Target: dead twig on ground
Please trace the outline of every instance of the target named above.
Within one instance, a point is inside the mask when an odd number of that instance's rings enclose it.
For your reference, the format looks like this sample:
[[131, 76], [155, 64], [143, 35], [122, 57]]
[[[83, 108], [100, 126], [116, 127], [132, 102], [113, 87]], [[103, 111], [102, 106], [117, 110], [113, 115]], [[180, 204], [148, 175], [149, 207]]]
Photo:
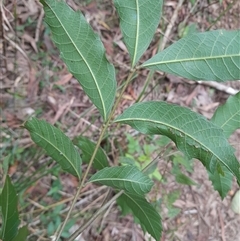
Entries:
[[223, 84], [213, 81], [191, 81], [184, 79], [183, 80], [183, 81], [189, 84], [194, 84], [199, 83], [197, 84], [208, 86], [213, 88], [219, 91], [225, 92], [226, 93], [230, 95], [234, 95], [238, 93], [240, 91], [229, 86], [227, 86]]
[[166, 45], [171, 32], [174, 25], [177, 19], [179, 9], [180, 9], [184, 1], [185, 0], [179, 0], [178, 4], [176, 8], [168, 25], [163, 38], [162, 42], [160, 46], [160, 50], [163, 50], [164, 49]]

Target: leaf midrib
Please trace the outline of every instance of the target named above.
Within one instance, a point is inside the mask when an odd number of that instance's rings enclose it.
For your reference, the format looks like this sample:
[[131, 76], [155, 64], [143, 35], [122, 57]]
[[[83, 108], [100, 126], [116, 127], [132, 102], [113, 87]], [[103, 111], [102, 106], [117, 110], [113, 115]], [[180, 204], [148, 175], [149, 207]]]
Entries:
[[129, 179], [117, 178], [97, 178], [99, 179], [94, 179], [92, 182], [108, 181], [120, 181], [137, 184], [146, 185], [151, 185], [149, 184], [144, 183], [146, 182], [141, 182]]
[[155, 230], [152, 225], [150, 219], [149, 221], [148, 215], [145, 214], [145, 212], [139, 204], [138, 206], [138, 202], [135, 202], [135, 200], [130, 197], [132, 196], [130, 196], [125, 192], [124, 194], [130, 198], [134, 203], [136, 203], [136, 204], [139, 208], [140, 209], [141, 209], [143, 213], [144, 213], [146, 218], [147, 218], [148, 222], [150, 225], [152, 229], [155, 234], [155, 236], [157, 236], [155, 232]]
[[76, 50], [79, 54], [87, 66], [89, 70], [89, 71], [91, 74], [93, 79], [96, 86], [96, 88], [99, 94], [102, 105], [104, 116], [104, 121], [106, 118], [106, 111], [102, 95], [98, 84], [95, 76], [90, 67], [88, 63], [81, 53], [77, 47], [75, 43], [72, 39], [70, 35], [69, 35], [67, 30], [66, 32], [66, 29], [60, 20], [58, 16], [48, 3], [46, 1], [46, 5], [47, 4], [54, 14], [56, 18], [59, 22], [72, 43]]
[[204, 57], [192, 58], [182, 59], [168, 60], [164, 61], [164, 60], [157, 62], [146, 64], [141, 65], [141, 67], [145, 67], [154, 65], [163, 64], [176, 63], [181, 62], [179, 63], [184, 62], [186, 62], [191, 61], [189, 62], [196, 61], [208, 60], [217, 59], [229, 58], [236, 57], [240, 57], [240, 54], [236, 54], [232, 55], [222, 55], [216, 56]]
[[[223, 165], [227, 167], [232, 174], [232, 171], [230, 167], [220, 158], [214, 153], [213, 153], [211, 149], [210, 149], [206, 146], [190, 135], [188, 133], [184, 132], [180, 129], [179, 129], [174, 126], [169, 125], [164, 122], [153, 121], [148, 119], [140, 118], [133, 118], [135, 119], [131, 118], [127, 118], [123, 119], [120, 119], [122, 120], [118, 122], [127, 121], [143, 121], [152, 123], [156, 124], [163, 125], [176, 130], [192, 139], [202, 146], [206, 148], [208, 150], [222, 163], [223, 163]], [[190, 145], [189, 142], [188, 144]], [[116, 121], [117, 123], [117, 120]]]
[[79, 174], [76, 169], [72, 163], [63, 152], [54, 145], [49, 141], [45, 138], [39, 134], [37, 133], [39, 132], [31, 132], [37, 135], [48, 143], [58, 151], [60, 152], [58, 153], [62, 153], [62, 156], [66, 158], [65, 159], [69, 162], [67, 163], [70, 163], [70, 167], [71, 165], [72, 167], [75, 171], [76, 175], [77, 173], [78, 178], [80, 178]]
[[134, 54], [132, 64], [133, 65], [135, 64], [138, 47], [139, 37], [139, 25], [140, 21], [139, 20], [140, 16], [139, 11], [139, 1], [137, 0], [135, 1], [136, 5], [137, 18], [136, 27], [137, 25], [136, 29], [136, 33], [135, 42]]

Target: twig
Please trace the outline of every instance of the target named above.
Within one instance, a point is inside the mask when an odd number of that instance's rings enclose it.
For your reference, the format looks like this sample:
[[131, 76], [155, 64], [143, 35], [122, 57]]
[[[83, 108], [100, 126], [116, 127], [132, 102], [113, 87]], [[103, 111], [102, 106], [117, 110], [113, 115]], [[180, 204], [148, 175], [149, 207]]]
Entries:
[[[77, 237], [93, 222], [102, 212], [108, 208], [112, 209], [111, 208], [112, 206], [119, 196], [120, 197], [124, 192], [124, 190], [122, 190], [119, 192], [113, 197], [97, 211], [79, 230], [75, 231], [68, 240], [69, 241], [73, 241]], [[159, 155], [151, 162], [142, 170], [143, 173], [147, 171], [158, 159], [163, 157], [167, 157], [174, 154], [174, 153], [169, 154], [165, 155], [162, 155], [171, 144], [170, 142], [161, 152], [163, 153]]]
[[212, 87], [220, 91], [222, 91], [228, 94], [233, 95], [237, 94], [240, 91], [232, 88], [232, 87], [224, 85], [220, 83], [212, 81], [197, 81], [198, 84], [206, 85], [207, 86]]
[[163, 40], [160, 47], [160, 50], [163, 50], [165, 47], [169, 38], [169, 36], [176, 21], [179, 9], [180, 9], [184, 1], [185, 0], [179, 0], [178, 4], [176, 8], [168, 25], [164, 35]]
[[28, 62], [29, 66], [31, 66], [31, 63], [27, 55], [21, 47], [16, 43], [10, 39], [6, 36], [4, 36], [7, 41], [16, 49], [23, 55]]
[[199, 83], [197, 84], [208, 86], [216, 89], [216, 90], [224, 92], [230, 95], [234, 95], [238, 93], [240, 91], [229, 86], [227, 86], [223, 84], [213, 81], [191, 81], [183, 79], [183, 81], [189, 84], [194, 84]]
[[[169, 36], [177, 18], [177, 16], [178, 12], [182, 5], [184, 1], [185, 0], [179, 0], [178, 4], [170, 21], [164, 34], [163, 39], [161, 43], [159, 41], [158, 52], [164, 49], [167, 42], [169, 38]], [[150, 70], [150, 72], [149, 72], [143, 88], [136, 101], [137, 102], [141, 101], [147, 87], [152, 79], [155, 72], [154, 70]]]
[[[2, 40], [2, 47], [3, 51], [4, 52], [0, 53], [1, 54], [3, 59], [4, 59], [4, 61], [6, 72], [8, 71], [7, 62], [6, 47], [6, 41], [4, 37], [5, 33], [4, 35], [4, 13], [3, 9], [2, 2], [0, 2], [0, 37]], [[0, 66], [1, 68], [4, 66]]]
[[35, 37], [35, 42], [37, 43], [39, 39], [39, 35], [40, 29], [44, 15], [44, 11], [42, 7], [41, 8], [40, 16], [39, 16], [36, 28]]
[[[84, 185], [87, 178], [87, 176], [93, 163], [95, 157], [100, 146], [102, 140], [114, 115], [116, 110], [118, 106], [127, 87], [136, 73], [136, 69], [133, 69], [130, 73], [126, 81], [124, 86], [121, 91], [118, 98], [115, 103], [109, 116], [107, 120], [103, 126], [94, 150], [92, 156], [90, 160], [87, 168], [81, 182], [75, 195], [72, 203], [65, 219], [57, 234], [55, 241], [58, 241], [60, 237], [74, 207], [81, 190]], [[96, 218], [95, 215], [90, 219], [92, 220], [90, 223]], [[101, 212], [105, 209], [101, 209], [106, 206], [105, 205], [99, 210], [101, 214]], [[75, 240], [70, 238], [69, 240]], [[98, 213], [97, 211], [96, 215]], [[86, 225], [83, 226], [86, 227]], [[76, 238], [78, 235], [75, 237]]]
[[224, 224], [222, 216], [220, 211], [218, 208], [218, 213], [221, 229], [221, 233], [222, 241], [226, 241], [225, 234]]
[[111, 205], [113, 204], [111, 203], [115, 203], [113, 202], [125, 192], [123, 191], [121, 191], [118, 193], [104, 205], [90, 218], [90, 220], [85, 223], [80, 229], [81, 230], [77, 230], [73, 235], [72, 234], [68, 241], [72, 241], [74, 240], [87, 228], [98, 216], [100, 214]]
[[189, 18], [192, 14], [196, 7], [197, 7], [198, 3], [200, 0], [197, 0], [194, 5], [191, 9], [187, 16], [185, 17], [182, 23], [182, 24], [184, 27], [186, 23]]

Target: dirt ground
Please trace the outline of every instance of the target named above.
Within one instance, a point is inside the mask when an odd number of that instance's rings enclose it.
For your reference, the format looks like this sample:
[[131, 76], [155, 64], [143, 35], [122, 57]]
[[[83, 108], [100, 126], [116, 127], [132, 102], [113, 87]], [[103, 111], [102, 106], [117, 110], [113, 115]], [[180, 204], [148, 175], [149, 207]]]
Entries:
[[[51, 40], [50, 35], [43, 22], [44, 13], [39, 3], [34, 0], [5, 0], [1, 10], [0, 38], [1, 70], [0, 80], [1, 134], [0, 146], [2, 157], [10, 150], [21, 149], [10, 169], [10, 173], [13, 177], [22, 172], [20, 159], [22, 151], [33, 146], [32, 142], [27, 132], [19, 127], [28, 117], [33, 114], [61, 127], [69, 137], [73, 137], [83, 132], [95, 140], [100, 131], [100, 119], [96, 110], [92, 105], [75, 79], [67, 70]], [[161, 211], [163, 230], [162, 241], [240, 241], [240, 215], [234, 214], [230, 207], [231, 200], [234, 194], [239, 188], [235, 181], [228, 196], [222, 201], [218, 193], [214, 191], [205, 169], [199, 161], [194, 161], [194, 171], [190, 177], [199, 185], [193, 186], [186, 186], [178, 184], [170, 172], [172, 165], [163, 161], [158, 165], [161, 172], [164, 168], [167, 173], [164, 178], [168, 181], [158, 185], [159, 193], [155, 193], [157, 198], [161, 198], [162, 190], [166, 190], [167, 194], [181, 189], [181, 194], [174, 203], [174, 207], [180, 209], [179, 213], [173, 218], [169, 218], [167, 205], [161, 204]], [[142, 62], [157, 52], [159, 38], [165, 36], [166, 41], [165, 48], [178, 39], [189, 29], [200, 31], [211, 29], [240, 29], [240, 2], [228, 0], [217, 1], [203, 0], [188, 1], [166, 0], [164, 3], [162, 20], [151, 45], [142, 58]], [[188, 107], [210, 119], [219, 104], [224, 103], [229, 96], [240, 90], [240, 81], [230, 82], [210, 86], [206, 83], [198, 83], [167, 74], [156, 73], [147, 89], [145, 100], [162, 100]], [[80, 1], [68, 0], [69, 5], [76, 10], [81, 10], [91, 25], [100, 35], [106, 49], [107, 56], [117, 69], [117, 79], [119, 86], [127, 76], [129, 69], [129, 57], [126, 50], [119, 27], [117, 15], [111, 1], [106, 0]], [[122, 217], [117, 206], [113, 205], [104, 216], [96, 220], [94, 224], [86, 230], [78, 240], [85, 241], [95, 240], [100, 241], [133, 241], [152, 240], [148, 236], [143, 234], [139, 226], [133, 222], [133, 218], [129, 216]], [[139, 75], [129, 86], [119, 107], [117, 113], [134, 103], [143, 88], [148, 72], [144, 70]], [[38, 184], [28, 189], [32, 202], [31, 210], [35, 210], [37, 202], [46, 194], [52, 181], [52, 177], [44, 177]], [[83, 193], [87, 209], [96, 209], [104, 198], [104, 189], [89, 186]], [[62, 199], [69, 198], [77, 186], [76, 180], [68, 175], [61, 175], [61, 181], [63, 186]], [[43, 235], [34, 235], [41, 227], [36, 216], [29, 229], [33, 240], [49, 240]], [[230, 141], [236, 150], [236, 156], [240, 161], [240, 130], [231, 135]], [[116, 150], [111, 153], [111, 157], [116, 158], [119, 154]], [[45, 161], [45, 155], [40, 155], [40, 163]], [[165, 34], [168, 27], [169, 33]]]

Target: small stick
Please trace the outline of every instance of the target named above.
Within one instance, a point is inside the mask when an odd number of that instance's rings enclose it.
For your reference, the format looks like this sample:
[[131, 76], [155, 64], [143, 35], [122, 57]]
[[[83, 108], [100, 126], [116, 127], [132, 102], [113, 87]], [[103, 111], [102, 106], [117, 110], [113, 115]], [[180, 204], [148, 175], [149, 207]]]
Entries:
[[163, 40], [160, 47], [160, 50], [163, 50], [165, 47], [169, 38], [169, 36], [176, 21], [179, 9], [180, 9], [184, 1], [185, 0], [179, 0], [178, 4], [176, 8], [168, 25], [164, 35]]
[[226, 241], [225, 234], [224, 224], [222, 216], [220, 211], [218, 208], [218, 213], [221, 229], [221, 235], [222, 241]]
[[35, 35], [35, 42], [37, 43], [39, 39], [39, 34], [42, 22], [44, 15], [44, 11], [42, 7], [41, 10], [39, 18], [37, 24]]

